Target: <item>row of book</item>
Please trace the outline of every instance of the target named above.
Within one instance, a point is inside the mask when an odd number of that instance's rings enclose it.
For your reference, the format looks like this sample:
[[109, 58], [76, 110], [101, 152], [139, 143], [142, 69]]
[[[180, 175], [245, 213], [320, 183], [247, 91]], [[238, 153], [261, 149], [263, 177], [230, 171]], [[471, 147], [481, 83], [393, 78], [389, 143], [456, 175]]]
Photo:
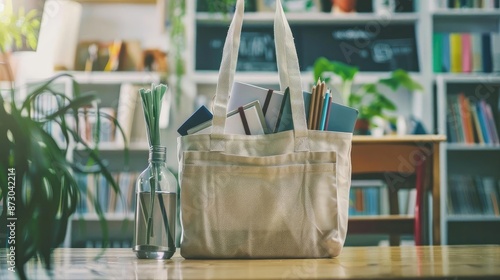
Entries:
[[496, 9], [500, 8], [500, 0], [432, 0], [435, 9], [468, 9], [472, 8], [479, 9]]
[[[123, 83], [120, 88], [117, 104], [108, 104], [99, 108], [98, 110], [94, 107], [79, 108], [77, 114], [77, 121], [72, 111], [65, 115], [65, 125], [72, 128], [87, 145], [94, 146], [97, 144], [116, 144], [115, 147], [123, 147], [126, 140], [129, 143], [144, 143], [147, 141], [142, 112], [136, 109], [141, 107], [140, 100], [138, 97], [138, 90], [141, 86]], [[37, 97], [33, 106], [33, 110], [32, 114], [35, 119], [43, 120], [63, 106], [65, 101], [48, 93], [43, 93]], [[61, 132], [60, 125], [56, 122], [50, 122], [45, 125], [46, 131], [50, 133], [61, 146], [66, 146], [66, 136]], [[124, 138], [122, 132], [116, 127], [116, 121], [123, 130]]]
[[[349, 216], [385, 215], [389, 214], [389, 190], [383, 181], [377, 180], [353, 180], [349, 196]], [[399, 205], [399, 213], [403, 215], [414, 215], [414, 211], [416, 203], [416, 188], [411, 189], [399, 189], [397, 194]]]
[[137, 172], [121, 172], [112, 174], [120, 189], [120, 193], [118, 193], [113, 189], [111, 185], [102, 174], [89, 174], [75, 173], [75, 179], [82, 193], [77, 209], [77, 213], [81, 214], [90, 213], [95, 213], [95, 202], [97, 201], [104, 213], [116, 213], [121, 214], [132, 213], [134, 212], [135, 198], [135, 183], [139, 173]]
[[500, 34], [496, 33], [433, 33], [433, 69], [435, 73], [447, 72], [458, 73], [485, 72], [483, 73], [500, 72]]
[[475, 101], [470, 98], [466, 97], [464, 93], [461, 93], [457, 95], [451, 95], [448, 97], [447, 120], [447, 127], [448, 141], [452, 143], [483, 144], [500, 144], [500, 141], [497, 126], [491, 105], [483, 99]]
[[349, 195], [349, 216], [364, 215], [381, 215], [381, 208], [380, 204], [381, 196], [381, 187], [365, 187], [363, 188], [352, 188]]
[[[103, 107], [98, 110], [91, 108], [83, 108], [79, 109], [78, 113], [79, 123], [79, 135], [87, 144], [102, 143], [112, 143], [115, 141], [116, 127], [113, 119], [116, 118], [116, 109], [112, 107]], [[99, 118], [100, 122], [98, 124], [97, 119]], [[99, 115], [96, 113], [99, 112]]]
[[491, 215], [500, 216], [499, 204], [500, 198], [500, 180], [496, 178], [487, 176], [483, 177], [481, 176], [459, 175], [458, 174], [449, 176], [448, 181], [448, 210], [449, 214], [466, 215]]

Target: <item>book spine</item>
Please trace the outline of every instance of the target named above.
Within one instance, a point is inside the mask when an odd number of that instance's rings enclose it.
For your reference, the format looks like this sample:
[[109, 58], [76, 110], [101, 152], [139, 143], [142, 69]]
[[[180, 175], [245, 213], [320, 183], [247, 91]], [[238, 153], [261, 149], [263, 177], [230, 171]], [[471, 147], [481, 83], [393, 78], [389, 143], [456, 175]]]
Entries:
[[485, 113], [483, 109], [482, 103], [485, 102], [482, 100], [476, 103], [476, 108], [478, 116], [479, 122], [480, 122], [481, 130], [483, 133], [484, 142], [487, 144], [491, 144], [489, 132], [486, 123], [486, 117]]
[[456, 73], [460, 73], [462, 70], [462, 45], [461, 34], [459, 33], [454, 33], [450, 34], [450, 44], [451, 50], [450, 48], [451, 57], [450, 55], [451, 63], [451, 70], [450, 72]]
[[492, 33], [491, 36], [491, 46], [492, 66], [492, 71], [495, 72], [500, 72], [500, 34], [496, 33]]
[[461, 37], [462, 41], [462, 72], [466, 73], [470, 73], [472, 70], [472, 54], [471, 39], [471, 35], [468, 33], [463, 33]]
[[492, 71], [492, 63], [491, 42], [491, 35], [488, 33], [484, 33], [486, 34], [482, 34], [482, 53], [483, 61], [482, 59], [483, 67], [483, 72], [487, 73], [491, 73]]
[[442, 51], [443, 53], [442, 46], [443, 41], [442, 36], [444, 36], [440, 33], [434, 33], [433, 36], [433, 67], [434, 73], [439, 73], [443, 71], [442, 62]]
[[491, 133], [492, 143], [496, 144], [500, 144], [500, 140], [498, 134], [497, 127], [496, 129], [496, 124], [494, 119], [492, 110], [490, 104], [489, 104], [485, 102], [485, 108], [487, 120], [487, 122], [489, 125]]
[[482, 144], [486, 143], [484, 141], [483, 133], [479, 120], [477, 109], [477, 107], [475, 103], [470, 103], [471, 114], [473, 119], [474, 125], [474, 126], [476, 129], [477, 136], [478, 140], [478, 143]]
[[451, 57], [450, 42], [450, 34], [445, 32], [442, 36], [443, 41], [442, 42], [442, 62], [443, 72], [450, 72], [451, 70], [451, 60], [450, 55]]
[[483, 71], [482, 58], [482, 47], [481, 34], [477, 33], [473, 33], [472, 35], [471, 33], [471, 39], [472, 65], [472, 72], [481, 72]]

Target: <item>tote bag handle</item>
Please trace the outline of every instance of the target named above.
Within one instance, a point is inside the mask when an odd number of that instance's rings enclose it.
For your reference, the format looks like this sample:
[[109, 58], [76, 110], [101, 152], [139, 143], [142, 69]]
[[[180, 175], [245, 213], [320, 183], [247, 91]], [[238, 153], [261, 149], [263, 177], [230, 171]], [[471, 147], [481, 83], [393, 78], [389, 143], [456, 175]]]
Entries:
[[[278, 71], [280, 79], [280, 87], [283, 92], [289, 86], [293, 122], [294, 126], [295, 151], [309, 151], [308, 136], [308, 132], [306, 123], [304, 101], [302, 95], [300, 72], [297, 54], [291, 30], [284, 13], [280, 0], [276, 0], [276, 10], [274, 22], [274, 33]], [[244, 0], [237, 0], [236, 8], [226, 39], [223, 50], [223, 55], [220, 67], [214, 107], [214, 112], [211, 139], [211, 151], [225, 151], [224, 133], [224, 129], [226, 121], [227, 107], [230, 89], [233, 83], [238, 57], [242, 26], [244, 14]]]

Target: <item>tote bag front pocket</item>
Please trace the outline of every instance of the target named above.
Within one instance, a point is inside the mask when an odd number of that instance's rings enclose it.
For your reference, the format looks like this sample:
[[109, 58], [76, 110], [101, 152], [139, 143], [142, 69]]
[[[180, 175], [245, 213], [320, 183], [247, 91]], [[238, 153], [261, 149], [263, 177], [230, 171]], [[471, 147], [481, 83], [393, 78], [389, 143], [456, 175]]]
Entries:
[[[181, 253], [185, 258], [218, 258], [245, 257], [262, 258], [277, 256], [294, 258], [303, 257], [328, 257], [328, 247], [337, 226], [337, 194], [335, 160], [325, 163], [298, 162], [294, 164], [277, 165], [276, 157], [247, 157], [222, 155], [215, 153], [212, 159], [220, 157], [231, 157], [231, 164], [211, 160], [204, 163], [197, 159], [195, 164], [185, 163], [183, 172], [181, 196], [182, 218], [184, 229]], [[275, 165], [262, 165], [267, 162]]]

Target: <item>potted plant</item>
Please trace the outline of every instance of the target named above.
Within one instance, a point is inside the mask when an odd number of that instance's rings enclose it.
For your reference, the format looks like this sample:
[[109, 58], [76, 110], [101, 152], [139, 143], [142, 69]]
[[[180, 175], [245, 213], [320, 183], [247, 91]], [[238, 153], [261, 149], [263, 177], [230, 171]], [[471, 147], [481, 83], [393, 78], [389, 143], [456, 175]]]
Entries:
[[313, 74], [316, 81], [319, 77], [326, 82], [330, 82], [333, 74], [341, 79], [339, 90], [341, 94], [344, 104], [359, 110], [359, 115], [355, 130], [359, 134], [368, 134], [369, 129], [376, 126], [374, 122], [375, 117], [379, 117], [387, 121], [394, 122], [394, 119], [387, 113], [397, 110], [396, 105], [388, 98], [384, 95], [383, 90], [390, 90], [395, 91], [401, 88], [411, 91], [423, 90], [423, 87], [416, 81], [404, 70], [399, 69], [391, 72], [390, 77], [386, 78], [382, 78], [375, 82], [371, 83], [366, 83], [359, 87], [353, 90], [353, 83], [356, 76], [359, 71], [357, 67], [350, 66], [341, 62], [331, 61], [326, 58], [322, 57], [315, 60]]
[[[0, 62], [2, 62], [10, 65], [10, 54], [9, 52], [13, 47], [18, 48], [25, 46], [32, 49], [36, 49], [38, 31], [40, 27], [40, 19], [37, 10], [34, 9], [27, 12], [23, 9], [19, 9], [19, 12], [14, 13], [12, 4], [12, 0], [6, 0], [3, 5], [3, 9], [0, 9]], [[3, 67], [0, 70], [0, 80], [9, 80], [12, 75], [10, 68]]]

